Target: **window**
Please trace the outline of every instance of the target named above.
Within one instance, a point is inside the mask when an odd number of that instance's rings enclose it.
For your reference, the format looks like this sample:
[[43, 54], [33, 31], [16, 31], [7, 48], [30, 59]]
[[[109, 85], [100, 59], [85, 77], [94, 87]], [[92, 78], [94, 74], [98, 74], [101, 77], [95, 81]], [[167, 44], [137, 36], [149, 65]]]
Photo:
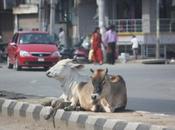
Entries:
[[56, 24], [57, 23], [62, 22], [66, 22], [70, 21], [69, 5], [69, 1], [67, 0], [61, 0], [56, 4], [56, 5], [55, 13], [56, 11], [55, 19]]
[[43, 34], [35, 33], [37, 34], [33, 33], [23, 33], [25, 34], [21, 34], [19, 42], [21, 43], [19, 44], [53, 44], [54, 42], [53, 36], [52, 38], [49, 34]]
[[117, 1], [116, 6], [117, 12], [116, 10], [117, 14], [117, 18], [120, 19], [139, 19], [141, 18], [142, 6], [141, 0], [133, 0], [135, 1], [131, 0], [123, 0], [121, 1]]

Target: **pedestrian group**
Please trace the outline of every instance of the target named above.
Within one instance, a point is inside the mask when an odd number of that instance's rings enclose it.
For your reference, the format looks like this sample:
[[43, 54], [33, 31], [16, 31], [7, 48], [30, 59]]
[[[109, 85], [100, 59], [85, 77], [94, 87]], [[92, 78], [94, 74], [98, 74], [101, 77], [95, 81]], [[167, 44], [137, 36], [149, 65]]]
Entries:
[[117, 59], [116, 52], [117, 37], [117, 33], [115, 31], [115, 26], [113, 25], [111, 25], [107, 30], [104, 35], [104, 40], [102, 40], [102, 37], [100, 33], [100, 28], [98, 27], [97, 26], [92, 34], [91, 41], [91, 49], [89, 53], [89, 59], [92, 60], [93, 63], [103, 64], [104, 62], [104, 58], [105, 58], [103, 54], [103, 48], [105, 48], [106, 54], [106, 62], [109, 64], [114, 64], [115, 62], [116, 57]]
[[[99, 29], [101, 28], [97, 27], [96, 27], [91, 35], [90, 42], [90, 47], [88, 59], [91, 62], [95, 64], [100, 64], [100, 65], [104, 63], [105, 62], [109, 64], [115, 64], [115, 61], [118, 57], [118, 52], [116, 51], [117, 49], [118, 36], [115, 30], [115, 26], [114, 25], [110, 25], [106, 30], [106, 31], [104, 34], [103, 39]], [[132, 35], [132, 38], [130, 42], [131, 43], [134, 59], [136, 59], [138, 58], [138, 54], [139, 42], [135, 35]], [[67, 47], [65, 33], [63, 29], [64, 28], [60, 28], [59, 33], [59, 41], [62, 46]]]

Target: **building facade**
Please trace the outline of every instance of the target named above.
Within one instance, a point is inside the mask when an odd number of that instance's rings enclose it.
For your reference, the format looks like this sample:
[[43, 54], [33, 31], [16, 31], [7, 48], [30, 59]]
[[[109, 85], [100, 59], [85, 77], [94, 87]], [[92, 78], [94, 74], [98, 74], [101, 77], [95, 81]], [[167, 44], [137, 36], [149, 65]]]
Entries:
[[[5, 7], [12, 6], [11, 21], [13, 21], [11, 24], [11, 28], [13, 28], [13, 32], [18, 30], [22, 28], [26, 30], [28, 29], [37, 28], [40, 30], [49, 31], [51, 34], [58, 35], [59, 28], [62, 27], [66, 31], [67, 37], [67, 42], [71, 45], [77, 42], [81, 37], [92, 33], [95, 27], [100, 26], [102, 35], [104, 34], [105, 30], [110, 24], [114, 24], [118, 33], [118, 39], [119, 53], [125, 52], [132, 53], [130, 40], [132, 34], [136, 35], [140, 42], [140, 55], [143, 57], [155, 57], [157, 38], [157, 29], [159, 30], [160, 56], [166, 58], [175, 57], [175, 39], [174, 35], [175, 29], [175, 0], [159, 0], [159, 26], [157, 27], [157, 15], [156, 6], [157, 8], [156, 0], [102, 0], [14, 0], [13, 2], [10, 0], [2, 0], [7, 2], [6, 4], [2, 3]], [[0, 25], [1, 26], [0, 30], [2, 33], [2, 22]], [[6, 18], [2, 15], [0, 12], [0, 17]]]

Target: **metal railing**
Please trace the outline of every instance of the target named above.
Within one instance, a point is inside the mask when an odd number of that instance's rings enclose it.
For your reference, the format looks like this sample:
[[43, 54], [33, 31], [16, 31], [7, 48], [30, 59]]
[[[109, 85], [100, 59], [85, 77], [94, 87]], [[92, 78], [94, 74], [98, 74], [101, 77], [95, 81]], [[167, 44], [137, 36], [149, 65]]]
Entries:
[[162, 18], [161, 20], [160, 18], [160, 32], [175, 32], [175, 19]]
[[111, 24], [115, 25], [117, 33], [118, 32], [142, 32], [142, 19], [118, 19], [120, 20], [112, 19], [114, 20], [109, 20], [109, 25]]
[[[143, 32], [142, 26], [143, 22], [143, 20], [141, 19], [120, 19], [118, 20], [114, 19], [110, 19], [108, 22], [109, 25], [112, 24], [116, 26], [116, 31], [119, 32]], [[160, 18], [160, 32], [175, 32], [175, 19], [164, 18]], [[150, 20], [150, 28], [155, 30], [156, 28], [156, 20], [154, 19], [152, 20]], [[146, 22], [148, 22], [147, 20]]]

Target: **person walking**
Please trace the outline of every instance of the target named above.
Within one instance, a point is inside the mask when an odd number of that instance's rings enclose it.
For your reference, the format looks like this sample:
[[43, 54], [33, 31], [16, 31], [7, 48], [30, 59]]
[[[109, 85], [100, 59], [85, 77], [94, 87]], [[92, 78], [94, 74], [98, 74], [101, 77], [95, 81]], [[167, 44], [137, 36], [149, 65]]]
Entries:
[[66, 38], [65, 33], [62, 27], [61, 29], [60, 27], [59, 32], [59, 36], [58, 34], [59, 40], [59, 44], [64, 47], [67, 48]]
[[116, 49], [117, 37], [117, 33], [115, 31], [115, 27], [116, 26], [112, 25], [110, 26], [108, 31], [106, 31], [104, 38], [104, 46], [105, 44], [107, 55], [106, 53], [107, 58], [106, 56], [107, 60], [107, 63], [112, 64], [116, 63], [115, 62], [116, 56]]
[[98, 27], [96, 27], [92, 35], [92, 46], [91, 47], [93, 51], [93, 56], [92, 61], [95, 63], [103, 64], [103, 55], [101, 47], [102, 41], [100, 32], [100, 28]]
[[139, 42], [135, 35], [132, 35], [131, 43], [132, 45], [133, 54], [135, 59], [139, 58], [138, 57], [138, 54]]

